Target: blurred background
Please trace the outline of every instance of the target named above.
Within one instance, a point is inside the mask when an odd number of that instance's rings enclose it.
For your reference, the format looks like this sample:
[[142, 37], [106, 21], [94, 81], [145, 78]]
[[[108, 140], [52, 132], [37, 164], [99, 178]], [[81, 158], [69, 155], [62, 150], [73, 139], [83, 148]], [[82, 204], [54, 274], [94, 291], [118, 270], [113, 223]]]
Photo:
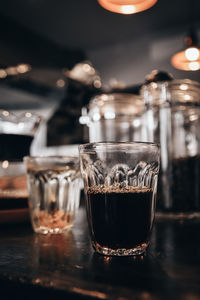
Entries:
[[41, 135], [44, 146], [61, 146], [77, 144], [87, 141], [83, 128], [79, 121], [82, 107], [88, 104], [92, 96], [101, 92], [119, 90], [123, 91], [130, 90], [134, 93], [138, 93], [139, 88], [145, 80], [145, 76], [154, 69], [163, 70], [172, 73], [176, 79], [188, 78], [193, 80], [200, 81], [200, 72], [198, 68], [192, 71], [185, 71], [174, 68], [171, 63], [171, 58], [176, 52], [183, 50], [185, 38], [192, 27], [195, 28], [196, 38], [200, 37], [200, 0], [159, 0], [152, 8], [136, 14], [126, 15], [114, 13], [105, 9], [95, 0], [14, 0], [1, 1], [0, 10], [0, 109], [16, 113], [23, 112], [35, 112], [43, 116], [45, 121]]

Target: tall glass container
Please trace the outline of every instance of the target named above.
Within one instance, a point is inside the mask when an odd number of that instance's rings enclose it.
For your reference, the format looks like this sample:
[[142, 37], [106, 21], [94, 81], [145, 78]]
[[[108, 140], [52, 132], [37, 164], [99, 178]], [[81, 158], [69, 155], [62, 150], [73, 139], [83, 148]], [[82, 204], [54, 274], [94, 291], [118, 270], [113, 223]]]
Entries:
[[175, 80], [163, 82], [152, 82], [142, 87], [142, 92], [145, 102], [145, 111], [143, 117], [143, 123], [145, 127], [148, 141], [153, 142], [160, 143], [161, 149], [161, 171], [158, 187], [157, 209], [161, 215], [176, 217], [187, 217], [200, 216], [200, 83], [185, 79], [187, 80]]
[[80, 120], [82, 124], [86, 123], [89, 128], [89, 142], [100, 142], [104, 141], [113, 142], [141, 141], [145, 141], [146, 138], [142, 122], [141, 121], [141, 117], [143, 113], [144, 106], [144, 102], [141, 97], [137, 95], [127, 94], [122, 94], [102, 94], [94, 97], [90, 102], [87, 108], [82, 108], [82, 116]]
[[32, 143], [34, 139], [42, 120], [40, 116], [27, 112], [20, 115], [16, 115], [5, 110], [0, 110], [0, 223], [11, 223], [24, 221], [28, 219], [28, 194], [26, 182], [26, 174], [25, 167], [23, 163], [23, 157], [30, 154]]

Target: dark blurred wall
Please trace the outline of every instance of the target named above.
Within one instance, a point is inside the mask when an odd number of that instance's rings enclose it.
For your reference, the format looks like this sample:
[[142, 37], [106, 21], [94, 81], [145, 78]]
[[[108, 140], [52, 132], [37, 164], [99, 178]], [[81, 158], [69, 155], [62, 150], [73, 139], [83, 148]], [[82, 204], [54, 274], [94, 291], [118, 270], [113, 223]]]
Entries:
[[[87, 55], [94, 65], [99, 71], [101, 75], [103, 83], [107, 84], [112, 77], [129, 85], [136, 84], [144, 81], [144, 77], [154, 69], [159, 69], [164, 70], [173, 74], [175, 78], [179, 79], [188, 78], [192, 80], [200, 81], [200, 71], [183, 71], [175, 69], [171, 64], [171, 56], [182, 49], [185, 36], [183, 32], [188, 32], [187, 31], [187, 26], [185, 26], [185, 31], [184, 28], [173, 29], [171, 33], [168, 31], [164, 31], [159, 34], [153, 34], [146, 36], [141, 36], [138, 31], [138, 38], [126, 42], [99, 48], [88, 51]], [[200, 41], [200, 29], [198, 33]]]

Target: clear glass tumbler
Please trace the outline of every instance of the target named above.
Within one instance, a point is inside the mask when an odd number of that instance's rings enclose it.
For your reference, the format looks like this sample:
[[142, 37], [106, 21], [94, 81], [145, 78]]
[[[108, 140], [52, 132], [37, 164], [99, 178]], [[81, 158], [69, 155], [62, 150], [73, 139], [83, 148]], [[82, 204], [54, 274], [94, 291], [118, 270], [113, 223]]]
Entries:
[[158, 145], [151, 143], [142, 143], [122, 142], [120, 143], [110, 142], [104, 143], [92, 143], [79, 146], [81, 169], [84, 185], [87, 204], [87, 215], [92, 244], [95, 250], [100, 253], [106, 255], [114, 255], [121, 256], [142, 254], [147, 248], [153, 224], [155, 208], [155, 199], [157, 188], [157, 183], [159, 168], [160, 151]]
[[79, 206], [80, 194], [80, 182], [79, 159], [75, 157], [50, 156], [48, 157], [25, 157], [24, 160], [27, 171], [27, 180], [29, 195], [29, 207], [31, 220], [34, 231], [38, 233], [60, 233], [69, 228], [73, 225], [76, 212]]

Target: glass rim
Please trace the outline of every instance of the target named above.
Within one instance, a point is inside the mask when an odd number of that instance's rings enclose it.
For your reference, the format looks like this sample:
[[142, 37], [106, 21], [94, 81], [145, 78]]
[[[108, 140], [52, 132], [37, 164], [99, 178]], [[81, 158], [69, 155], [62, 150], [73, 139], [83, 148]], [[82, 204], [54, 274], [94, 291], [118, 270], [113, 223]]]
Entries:
[[183, 84], [188, 84], [191, 88], [191, 86], [195, 87], [200, 88], [200, 82], [196, 81], [197, 80], [192, 80], [188, 78], [183, 78], [185, 79], [174, 79], [169, 81], [163, 80], [165, 81], [159, 81], [155, 82], [153, 81], [149, 83], [144, 84], [142, 87], [149, 86], [151, 86], [156, 83], [157, 85], [161, 85], [166, 84], [168, 86], [172, 87]]
[[143, 96], [140, 94], [126, 93], [122, 93], [118, 92], [120, 93], [106, 93], [98, 94], [92, 97], [90, 101], [86, 107], [87, 109], [91, 110], [95, 107], [102, 107], [103, 105], [112, 104], [116, 106], [118, 104], [125, 104], [123, 103], [129, 104], [133, 104], [139, 108], [141, 108], [141, 110], [144, 106]]
[[37, 160], [45, 161], [46, 160], [50, 159], [54, 161], [57, 160], [63, 160], [63, 161], [71, 159], [72, 161], [75, 160], [79, 160], [79, 157], [78, 156], [62, 155], [49, 155], [47, 156], [43, 155], [33, 156], [29, 155], [31, 156], [24, 156], [23, 159], [24, 162], [29, 162], [27, 161], [31, 162], [31, 161], [33, 162]]
[[23, 161], [27, 171], [29, 170], [42, 171], [46, 170], [63, 169], [71, 168], [71, 167], [78, 172], [79, 172], [80, 162], [79, 163], [79, 158], [77, 155], [76, 157], [70, 156], [25, 156]]
[[127, 101], [131, 100], [136, 99], [142, 100], [143, 99], [142, 95], [133, 93], [132, 93], [115, 92], [111, 93], [104, 93], [98, 94], [94, 96], [91, 98], [91, 102], [88, 104], [92, 104], [94, 101], [96, 104], [96, 100], [100, 101], [100, 100], [106, 103], [106, 102], [120, 100]]
[[[136, 146], [136, 147], [140, 145], [141, 146], [151, 146], [151, 148], [160, 149], [160, 145], [156, 143], [150, 142], [146, 142], [137, 141], [133, 142], [96, 142], [83, 144], [79, 145], [79, 152], [80, 154], [88, 151], [95, 150], [93, 151], [97, 150], [97, 151], [101, 149], [97, 149], [97, 146], [100, 146], [105, 147], [105, 151], [106, 149], [106, 147], [119, 146], [119, 147], [123, 146], [122, 147], [126, 145], [127, 146]], [[122, 148], [123, 149], [116, 148], [118, 149], [113, 149], [111, 150], [119, 151], [123, 151], [126, 149]], [[129, 150], [130, 152], [130, 149]]]

